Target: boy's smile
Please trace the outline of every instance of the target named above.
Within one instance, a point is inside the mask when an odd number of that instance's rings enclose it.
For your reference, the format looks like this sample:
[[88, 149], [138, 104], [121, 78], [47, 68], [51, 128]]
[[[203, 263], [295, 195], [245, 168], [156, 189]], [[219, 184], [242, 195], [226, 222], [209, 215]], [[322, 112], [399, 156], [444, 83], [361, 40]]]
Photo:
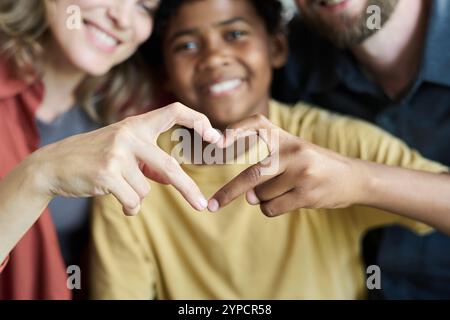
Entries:
[[223, 129], [232, 123], [257, 113], [267, 114], [270, 84], [272, 79], [272, 68], [279, 67], [284, 63], [287, 49], [282, 43], [281, 36], [270, 35], [266, 29], [264, 22], [250, 1], [232, 0], [197, 0], [184, 2], [170, 20], [163, 41], [163, 53], [166, 72], [170, 89], [181, 102], [207, 115], [215, 127]]

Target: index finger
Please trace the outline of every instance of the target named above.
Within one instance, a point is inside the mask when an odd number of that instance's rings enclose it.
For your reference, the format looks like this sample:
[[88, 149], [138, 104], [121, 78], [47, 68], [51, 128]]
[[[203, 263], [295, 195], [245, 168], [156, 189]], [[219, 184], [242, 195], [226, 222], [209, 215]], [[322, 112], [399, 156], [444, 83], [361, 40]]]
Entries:
[[164, 181], [174, 186], [191, 205], [195, 209], [199, 211], [205, 210], [207, 206], [207, 201], [199, 188], [193, 180], [185, 173], [176, 160], [157, 147], [150, 147], [148, 148], [141, 148], [136, 151], [138, 158], [155, 171], [160, 173]]
[[224, 207], [240, 196], [246, 193], [261, 184], [280, 174], [278, 172], [271, 174], [265, 174], [263, 169], [268, 161], [270, 163], [272, 155], [268, 157], [268, 158], [246, 169], [215, 193], [208, 203], [208, 210], [211, 212], [217, 212], [220, 208]]

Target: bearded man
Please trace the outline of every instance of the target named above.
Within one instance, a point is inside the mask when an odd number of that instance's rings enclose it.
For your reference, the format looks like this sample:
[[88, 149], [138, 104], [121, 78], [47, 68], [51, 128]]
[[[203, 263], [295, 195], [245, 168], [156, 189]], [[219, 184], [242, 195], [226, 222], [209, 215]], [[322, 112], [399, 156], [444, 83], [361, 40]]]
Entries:
[[[300, 14], [292, 21], [290, 33], [291, 54], [288, 65], [276, 74], [272, 96], [284, 102], [291, 103], [303, 100], [337, 112], [358, 117], [376, 124], [400, 138], [429, 158], [450, 166], [450, 22], [450, 0], [296, 0]], [[382, 290], [369, 292], [371, 297], [390, 299], [407, 299], [450, 298], [450, 238], [437, 232], [425, 237], [419, 237], [400, 227], [392, 227], [371, 232], [364, 239], [365, 263], [380, 265], [382, 277]], [[374, 26], [374, 21], [380, 21], [379, 26]]]

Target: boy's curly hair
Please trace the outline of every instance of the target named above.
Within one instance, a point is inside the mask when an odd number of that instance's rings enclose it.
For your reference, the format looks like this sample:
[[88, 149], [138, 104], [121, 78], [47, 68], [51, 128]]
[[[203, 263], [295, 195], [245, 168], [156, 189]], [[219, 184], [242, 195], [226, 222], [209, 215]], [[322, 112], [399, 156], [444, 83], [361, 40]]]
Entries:
[[[162, 0], [155, 14], [154, 21], [154, 25], [155, 25], [152, 37], [142, 46], [141, 51], [147, 61], [156, 66], [161, 67], [163, 63], [163, 58], [161, 52], [163, 38], [171, 19], [175, 15], [182, 4], [191, 1], [202, 1], [200, 0]], [[269, 34], [275, 34], [283, 30], [284, 25], [283, 16], [283, 6], [279, 0], [238, 0], [241, 1], [250, 1], [265, 24], [266, 29]]]

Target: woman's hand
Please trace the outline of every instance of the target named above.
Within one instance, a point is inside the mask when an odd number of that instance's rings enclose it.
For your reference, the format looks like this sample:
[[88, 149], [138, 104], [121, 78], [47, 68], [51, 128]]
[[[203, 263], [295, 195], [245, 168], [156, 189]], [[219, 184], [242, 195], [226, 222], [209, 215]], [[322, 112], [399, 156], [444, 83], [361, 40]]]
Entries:
[[191, 178], [182, 170], [177, 161], [160, 149], [156, 143], [158, 136], [177, 124], [196, 130], [205, 141], [216, 143], [222, 136], [213, 129], [207, 117], [178, 103], [169, 106], [142, 115], [129, 118], [104, 128], [85, 134], [74, 136], [46, 147], [33, 154], [29, 160], [39, 169], [40, 182], [40, 189], [51, 196], [82, 197], [105, 195], [111, 193], [121, 202], [125, 214], [132, 215], [139, 213], [141, 200], [150, 192], [150, 186], [146, 178], [165, 184], [172, 184], [196, 210], [204, 210], [207, 206], [207, 201]]
[[358, 161], [347, 158], [326, 149], [319, 147], [280, 129], [263, 116], [257, 115], [240, 122], [228, 128], [225, 138], [224, 146], [228, 146], [242, 136], [256, 134], [266, 142], [270, 151], [269, 157], [245, 170], [217, 192], [211, 199], [208, 207], [210, 211], [214, 212], [228, 204], [240, 195], [246, 193], [247, 201], [253, 205], [260, 205], [262, 211], [266, 216], [274, 217], [299, 208], [344, 208], [356, 203], [361, 199], [363, 187], [361, 183], [365, 177], [360, 169]]

